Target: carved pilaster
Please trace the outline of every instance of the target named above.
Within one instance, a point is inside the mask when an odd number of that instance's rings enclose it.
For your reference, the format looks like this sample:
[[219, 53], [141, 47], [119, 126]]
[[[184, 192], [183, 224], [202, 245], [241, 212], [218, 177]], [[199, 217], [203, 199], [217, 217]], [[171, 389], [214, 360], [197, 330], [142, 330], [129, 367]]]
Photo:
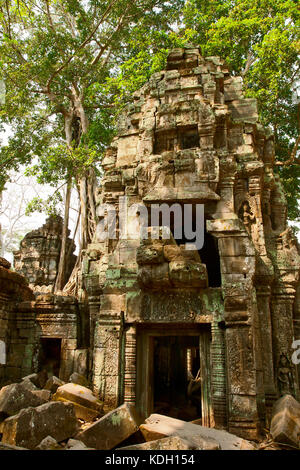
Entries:
[[257, 285], [256, 290], [258, 314], [258, 330], [260, 338], [259, 350], [261, 355], [263, 372], [263, 381], [265, 396], [266, 406], [271, 408], [276, 397], [276, 389], [274, 375], [273, 355], [272, 336], [272, 328], [270, 307], [271, 289], [268, 285]]
[[121, 375], [121, 363], [120, 363], [122, 339], [122, 326], [119, 319], [107, 318], [100, 318], [96, 323], [94, 340], [93, 365], [93, 389], [104, 403], [107, 410], [116, 408], [119, 404], [119, 394]]
[[223, 178], [222, 182], [220, 184], [220, 192], [222, 199], [222, 201], [226, 201], [227, 209], [228, 207], [228, 212], [234, 212], [234, 185], [235, 177], [233, 176], [228, 176]]
[[[299, 341], [300, 339], [300, 284], [298, 284], [296, 294], [294, 308], [294, 318], [293, 322], [294, 332], [294, 339]], [[300, 365], [299, 363], [295, 365], [297, 370], [298, 376], [298, 388], [300, 385]], [[299, 346], [296, 346], [298, 347], [294, 350], [296, 353], [296, 359], [298, 362], [299, 358]], [[300, 391], [299, 394], [300, 396]]]
[[135, 405], [136, 401], [136, 326], [131, 326], [126, 332], [125, 336], [126, 340], [125, 347], [125, 363], [124, 386], [124, 402], [129, 403]]
[[296, 367], [291, 360], [292, 352], [292, 344], [294, 339], [293, 322], [293, 306], [295, 298], [295, 291], [292, 287], [288, 288], [284, 288], [283, 286], [278, 286], [273, 290], [272, 305], [272, 317], [273, 339], [273, 354], [275, 370], [275, 377], [278, 394], [281, 395], [288, 392], [297, 396], [298, 386]]
[[226, 372], [225, 349], [224, 329], [221, 329], [217, 321], [213, 321], [211, 327], [212, 336], [211, 351], [211, 358], [212, 368], [211, 375], [212, 397], [212, 402], [215, 425], [218, 428], [226, 428], [227, 424], [227, 411], [226, 388]]

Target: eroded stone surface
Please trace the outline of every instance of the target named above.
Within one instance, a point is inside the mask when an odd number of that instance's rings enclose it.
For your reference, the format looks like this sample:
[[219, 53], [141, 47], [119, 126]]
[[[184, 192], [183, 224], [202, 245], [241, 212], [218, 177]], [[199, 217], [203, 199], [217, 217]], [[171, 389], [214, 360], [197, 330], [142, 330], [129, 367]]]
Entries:
[[[119, 448], [116, 450], [196, 450], [203, 449], [203, 447], [197, 447], [195, 443], [192, 444], [178, 436], [171, 436], [173, 437], [168, 437], [139, 444]], [[218, 450], [219, 446], [217, 442], [216, 442], [214, 447], [211, 448], [211, 450]]]
[[86, 421], [92, 421], [102, 413], [103, 407], [103, 403], [98, 400], [93, 394], [90, 389], [74, 383], [69, 383], [59, 387], [54, 395], [53, 394], [52, 400], [72, 403], [74, 405], [75, 413], [77, 417]]
[[[33, 289], [37, 291], [52, 292], [57, 275], [61, 244], [63, 221], [61, 217], [53, 216], [47, 219], [45, 224], [40, 228], [28, 233], [21, 242], [20, 246], [20, 250], [14, 252], [14, 264], [15, 270], [26, 278]], [[66, 250], [71, 253], [69, 257], [66, 261], [66, 280], [69, 277], [76, 261], [76, 257], [73, 253], [75, 246], [70, 238], [67, 238], [67, 246]]]
[[293, 446], [300, 447], [300, 403], [294, 399], [291, 395], [285, 395], [277, 401], [274, 405], [273, 416], [272, 418], [270, 432], [275, 442], [279, 443], [288, 444]]
[[0, 418], [5, 418], [16, 414], [24, 408], [31, 407], [36, 407], [46, 402], [47, 400], [40, 396], [38, 396], [23, 386], [22, 383], [18, 383], [5, 386], [0, 391]]
[[134, 407], [125, 404], [108, 413], [85, 429], [76, 436], [77, 439], [82, 441], [86, 446], [101, 450], [110, 450], [124, 440], [137, 431], [138, 427], [138, 424]]
[[20, 450], [20, 451], [23, 450], [29, 450], [27, 449], [26, 448], [12, 445], [6, 444], [2, 442], [0, 442], [0, 451], [3, 450], [11, 450], [15, 451]]
[[69, 382], [76, 384], [77, 384], [84, 387], [88, 387], [88, 382], [86, 378], [82, 375], [76, 372], [72, 373], [69, 379]]
[[60, 446], [56, 440], [52, 437], [50, 436], [46, 436], [35, 449], [36, 450], [62, 450], [62, 446]]
[[96, 449], [88, 448], [82, 441], [75, 439], [69, 439], [65, 448], [65, 450], [94, 450]]
[[2, 439], [3, 443], [25, 447], [29, 449], [34, 449], [45, 437], [50, 436], [58, 442], [74, 436], [78, 428], [78, 424], [73, 407], [70, 403], [66, 404], [58, 402], [50, 402], [35, 408], [30, 407], [22, 410], [16, 415], [12, 416], [4, 421], [2, 429], [3, 434]]
[[59, 378], [55, 376], [51, 376], [47, 381], [44, 388], [46, 389], [44, 390], [49, 390], [53, 395], [57, 390], [57, 389], [63, 385], [64, 385], [64, 381], [60, 380]]
[[[139, 427], [146, 441], [150, 441], [160, 439], [167, 436], [178, 436], [185, 440], [192, 446], [196, 446], [205, 450], [214, 450], [220, 447], [221, 450], [240, 450], [245, 448], [246, 441], [225, 431], [204, 427], [196, 424], [184, 422], [180, 420], [157, 414], [153, 414]], [[252, 446], [252, 450], [254, 450], [255, 446], [248, 442], [248, 451]]]

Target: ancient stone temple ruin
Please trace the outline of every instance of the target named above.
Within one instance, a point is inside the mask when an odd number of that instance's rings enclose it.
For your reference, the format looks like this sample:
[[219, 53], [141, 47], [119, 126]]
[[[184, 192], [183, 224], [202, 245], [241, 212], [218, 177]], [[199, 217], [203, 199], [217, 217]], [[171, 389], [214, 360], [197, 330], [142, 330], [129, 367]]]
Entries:
[[[62, 227], [63, 223], [61, 217], [56, 216], [48, 218], [42, 227], [27, 234], [21, 242], [19, 251], [14, 252], [14, 261], [15, 273], [10, 270], [10, 263], [0, 258], [0, 339], [2, 346], [5, 350], [5, 363], [0, 364], [0, 384], [12, 380], [19, 380], [24, 376], [34, 371], [45, 369], [48, 373], [56, 375], [66, 381], [74, 370], [86, 373], [87, 349], [86, 333], [88, 326], [88, 321], [84, 317], [75, 297], [53, 294], [58, 268], [61, 244]], [[68, 237], [67, 242], [68, 256], [66, 270], [66, 278], [70, 275], [77, 257], [73, 254], [76, 245]]]
[[[279, 178], [274, 172], [274, 142], [272, 134], [258, 123], [256, 100], [243, 97], [241, 78], [231, 76], [224, 62], [217, 57], [203, 58], [197, 48], [175, 49], [169, 54], [166, 70], [153, 75], [148, 83], [135, 94], [120, 122], [119, 132], [103, 160], [104, 176], [98, 198], [99, 227], [93, 243], [88, 248], [82, 270], [83, 286], [88, 292], [93, 354], [92, 373], [94, 387], [105, 402], [113, 407], [123, 402], [134, 403], [144, 417], [156, 412], [188, 420], [201, 417], [203, 425], [223, 427], [238, 435], [255, 438], [268, 417], [273, 401], [287, 391], [299, 397], [299, 378], [291, 356], [293, 339], [299, 337], [300, 312], [299, 291], [300, 254], [296, 239], [287, 224], [287, 205]], [[125, 205], [142, 204], [151, 212], [152, 205], [167, 204], [190, 205], [193, 218], [197, 217], [196, 205], [203, 204], [205, 221], [204, 245], [201, 249], [187, 250], [183, 248], [188, 239], [182, 234], [175, 237], [171, 216], [168, 223], [161, 220], [152, 225], [160, 226], [160, 236], [152, 237], [155, 226], [148, 228], [149, 239], [138, 239], [134, 236], [139, 230], [140, 211], [129, 212], [126, 223], [134, 229], [118, 239], [122, 219], [116, 221], [116, 239], [103, 240], [102, 232], [111, 212], [123, 213]], [[201, 386], [197, 393], [188, 400], [189, 382], [199, 374]], [[174, 236], [164, 238], [166, 224]]]
[[[74, 370], [85, 374], [107, 409], [114, 409], [123, 402], [133, 404], [144, 418], [154, 412], [189, 421], [200, 418], [202, 425], [226, 429], [240, 436], [255, 440], [269, 419], [273, 402], [286, 392], [299, 399], [299, 371], [293, 359], [293, 341], [300, 338], [300, 250], [292, 231], [287, 225], [287, 205], [279, 178], [274, 171], [274, 139], [270, 132], [259, 124], [255, 99], [244, 98], [241, 78], [232, 76], [223, 61], [216, 57], [202, 58], [198, 48], [175, 49], [169, 54], [166, 70], [156, 74], [136, 93], [120, 121], [118, 136], [114, 139], [103, 160], [104, 175], [97, 195], [98, 227], [93, 241], [85, 251], [78, 281], [79, 298], [49, 294], [33, 294], [22, 277], [4, 266], [0, 267], [0, 338], [7, 344], [7, 365], [0, 365], [0, 379], [19, 378], [44, 366], [41, 355], [55, 362], [55, 374], [66, 381]], [[16, 257], [16, 270], [26, 276], [31, 285], [53, 285], [59, 251], [59, 230], [49, 219], [43, 228], [26, 236]], [[199, 245], [186, 230], [186, 210], [195, 235], [197, 225], [203, 229], [204, 243]], [[154, 221], [151, 213], [159, 214]], [[164, 215], [169, 208], [169, 219]], [[74, 261], [70, 256], [70, 269]]]
[[[27, 234], [20, 244], [20, 250], [14, 252], [14, 265], [16, 272], [26, 277], [31, 287], [35, 290], [41, 290], [49, 292], [53, 291], [57, 274], [60, 254], [62, 233], [63, 221], [60, 216], [50, 216], [44, 225], [38, 229], [32, 231]], [[73, 253], [75, 249], [75, 243], [68, 237], [66, 249], [68, 254], [67, 259], [67, 263], [65, 271], [67, 280], [70, 275], [76, 261], [76, 257]]]

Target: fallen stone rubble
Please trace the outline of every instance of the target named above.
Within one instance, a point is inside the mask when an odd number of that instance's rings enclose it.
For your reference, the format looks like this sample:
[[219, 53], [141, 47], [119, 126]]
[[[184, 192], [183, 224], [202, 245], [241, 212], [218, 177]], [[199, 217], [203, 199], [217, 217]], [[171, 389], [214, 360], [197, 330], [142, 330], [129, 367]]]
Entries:
[[300, 426], [300, 404], [290, 395], [285, 395], [276, 402], [274, 406], [270, 432], [262, 442], [258, 443], [251, 442], [223, 430], [205, 427], [197, 422], [188, 422], [158, 414], [152, 414], [145, 421], [141, 420], [134, 406], [126, 403], [103, 415], [103, 405], [86, 385], [88, 385], [86, 379], [78, 374], [70, 378], [70, 382], [66, 384], [54, 376], [48, 379], [36, 373], [23, 378], [20, 383], [11, 384], [0, 389], [0, 450], [125, 450], [256, 450], [290, 448], [299, 448]]
[[84, 386], [73, 383], [69, 383], [61, 386], [57, 388], [56, 392], [53, 396], [52, 399], [56, 401], [67, 402], [72, 403], [74, 407], [75, 413], [77, 417], [85, 421], [91, 421], [101, 415], [103, 408], [103, 404], [92, 394], [91, 390]]
[[276, 402], [273, 409], [273, 413], [270, 430], [271, 435], [275, 443], [287, 445], [293, 448], [300, 448], [300, 403], [290, 395], [286, 394]]
[[27, 448], [30, 449], [35, 449], [43, 439], [49, 435], [59, 442], [75, 435], [78, 428], [78, 423], [75, 414], [73, 406], [68, 403], [50, 402], [34, 408], [30, 407], [22, 410], [16, 415], [10, 417], [5, 420], [3, 427], [2, 442]]
[[177, 419], [158, 414], [153, 414], [139, 427], [146, 441], [152, 441], [156, 439], [161, 439], [168, 436], [178, 436], [190, 444], [191, 448], [194, 448], [204, 450], [214, 450], [218, 449], [223, 450], [239, 450], [244, 449], [251, 450], [255, 450], [255, 445], [226, 431], [209, 428], [200, 425], [182, 421]]
[[126, 404], [124, 404], [116, 409], [108, 413], [94, 423], [89, 426], [77, 435], [77, 438], [89, 446], [99, 450], [110, 450], [112, 449], [137, 431], [139, 426], [139, 421], [133, 406]]

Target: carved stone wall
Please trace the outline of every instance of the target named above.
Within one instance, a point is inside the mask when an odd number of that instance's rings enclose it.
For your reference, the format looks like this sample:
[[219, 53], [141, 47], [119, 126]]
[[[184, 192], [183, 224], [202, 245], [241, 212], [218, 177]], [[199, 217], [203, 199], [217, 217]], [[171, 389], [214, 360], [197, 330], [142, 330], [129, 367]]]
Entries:
[[[52, 292], [54, 287], [57, 275], [61, 246], [62, 230], [63, 222], [61, 217], [57, 216], [52, 216], [47, 219], [45, 224], [41, 228], [29, 232], [20, 243], [20, 249], [14, 252], [14, 266], [16, 271], [24, 276], [28, 281], [31, 288], [36, 291]], [[66, 250], [68, 255], [66, 259], [66, 267], [65, 271], [67, 280], [71, 273], [75, 263], [76, 257], [73, 253], [75, 249], [75, 243], [68, 237]]]
[[56, 360], [59, 364], [59, 370], [53, 375], [58, 375], [63, 380], [67, 381], [70, 376], [74, 371], [79, 372], [86, 376], [88, 372], [88, 346], [85, 341], [85, 331], [86, 325], [84, 319], [81, 314], [77, 300], [73, 297], [68, 296], [54, 295], [49, 293], [36, 295], [35, 300], [30, 302], [22, 302], [19, 306], [20, 313], [25, 317], [31, 312], [34, 312], [34, 324], [38, 341], [36, 356], [35, 370], [44, 368], [45, 364], [43, 361], [50, 359], [50, 364], [47, 365], [49, 374], [53, 373], [51, 366], [51, 357], [43, 357], [42, 352], [42, 343], [48, 340], [56, 340], [60, 347], [60, 353]]
[[1, 349], [0, 372], [0, 385], [10, 380], [17, 380], [30, 373], [33, 367], [33, 360], [36, 343], [36, 333], [34, 319], [34, 311], [27, 312], [26, 316], [22, 315], [19, 309], [19, 304], [24, 301], [31, 301], [34, 296], [25, 279], [20, 275], [14, 272], [10, 271], [10, 263], [0, 257], [0, 340], [2, 345]]
[[[50, 339], [58, 342], [60, 350], [59, 355], [56, 359], [59, 365], [59, 369], [56, 374], [66, 381], [74, 371], [87, 375], [88, 371], [88, 345], [86, 339], [87, 335], [85, 330], [88, 326], [75, 298], [48, 294], [34, 295], [33, 291], [29, 288], [27, 280], [19, 274], [10, 270], [10, 264], [0, 257], [0, 386], [5, 383], [14, 382], [31, 373], [40, 370], [45, 367], [42, 357], [43, 341]], [[53, 370], [48, 367], [49, 374], [53, 374]], [[54, 358], [48, 357], [49, 365]]]
[[[114, 139], [103, 160], [104, 175], [98, 197], [99, 224], [93, 242], [86, 251], [82, 269], [82, 288], [90, 296], [90, 331], [94, 331], [92, 373], [94, 386], [110, 408], [123, 401], [151, 403], [146, 381], [143, 389], [140, 377], [147, 379], [148, 362], [139, 369], [139, 347], [140, 325], [147, 329], [172, 328], [180, 335], [184, 328], [194, 328], [195, 333], [209, 327], [211, 336], [210, 363], [206, 365], [211, 407], [209, 422], [254, 440], [268, 419], [273, 401], [288, 388], [295, 396], [299, 396], [299, 386], [295, 364], [291, 360], [293, 338], [299, 333], [299, 279], [300, 259], [299, 248], [286, 219], [286, 202], [279, 178], [274, 173], [274, 137], [258, 123], [256, 100], [243, 97], [242, 78], [231, 76], [224, 62], [218, 57], [202, 57], [197, 47], [187, 47], [170, 52], [165, 71], [157, 73], [136, 93], [120, 121], [118, 136]], [[206, 226], [204, 249], [187, 251], [182, 247], [186, 240], [161, 235], [158, 239], [153, 236], [153, 227], [149, 229], [147, 240], [138, 239], [133, 235], [140, 232], [141, 215], [126, 213], [127, 235], [121, 236], [123, 208], [142, 202], [149, 210], [156, 204], [204, 204]], [[116, 235], [115, 239], [101, 239], [105, 223], [113, 225], [108, 215], [117, 212]], [[151, 350], [146, 350], [144, 356], [151, 359]], [[167, 229], [162, 222], [160, 230]], [[174, 232], [171, 222], [168, 228]]]

